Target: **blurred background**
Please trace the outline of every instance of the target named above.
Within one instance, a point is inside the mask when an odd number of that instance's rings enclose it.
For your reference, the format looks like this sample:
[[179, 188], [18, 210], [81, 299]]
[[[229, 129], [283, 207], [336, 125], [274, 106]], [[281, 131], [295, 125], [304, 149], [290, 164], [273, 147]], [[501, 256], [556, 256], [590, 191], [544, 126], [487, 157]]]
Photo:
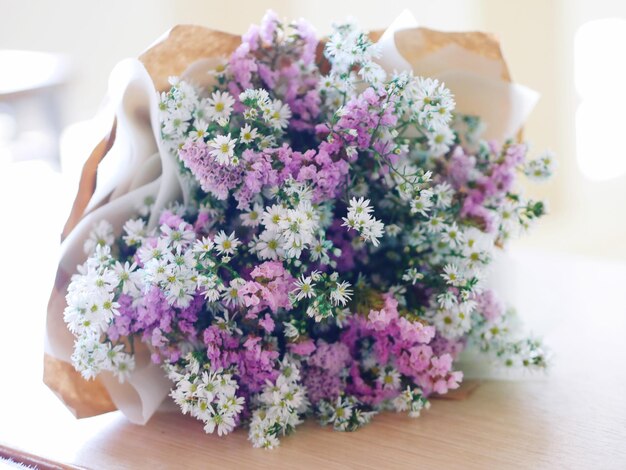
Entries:
[[[535, 152], [548, 148], [558, 154], [559, 167], [555, 178], [546, 184], [527, 188], [529, 195], [544, 197], [549, 201], [550, 216], [518, 243], [543, 249], [626, 260], [626, 154], [619, 140], [626, 121], [623, 111], [626, 100], [626, 62], [621, 51], [626, 42], [626, 3], [619, 0], [515, 0], [504, 2], [497, 0], [330, 1], [248, 0], [233, 2], [206, 0], [147, 0], [98, 2], [79, 0], [48, 2], [44, 0], [1, 1], [0, 30], [0, 164], [8, 183], [18, 184], [6, 171], [17, 161], [33, 175], [45, 160], [63, 183], [57, 206], [66, 215], [83, 159], [105, 131], [109, 122], [87, 123], [97, 112], [107, 88], [108, 73], [119, 59], [137, 55], [176, 23], [194, 23], [242, 34], [250, 23], [259, 21], [267, 7], [288, 18], [307, 17], [322, 35], [328, 32], [331, 22], [352, 15], [367, 29], [382, 29], [406, 8], [412, 11], [421, 25], [441, 30], [485, 30], [498, 35], [514, 80], [541, 92], [542, 98], [526, 125], [525, 136]], [[14, 193], [11, 184], [2, 184], [2, 205], [7, 202], [6, 194]], [[50, 229], [58, 230], [61, 221], [55, 219]]]

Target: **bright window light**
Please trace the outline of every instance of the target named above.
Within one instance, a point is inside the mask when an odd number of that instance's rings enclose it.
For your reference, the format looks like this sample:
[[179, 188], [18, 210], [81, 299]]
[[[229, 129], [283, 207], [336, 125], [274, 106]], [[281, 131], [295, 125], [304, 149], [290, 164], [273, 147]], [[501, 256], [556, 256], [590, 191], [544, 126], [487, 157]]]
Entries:
[[580, 27], [575, 36], [575, 86], [581, 98], [581, 103], [576, 113], [576, 128], [577, 160], [582, 173], [591, 180], [606, 180], [618, 177], [626, 173], [626, 150], [623, 144], [623, 136], [626, 131], [626, 60], [619, 52], [626, 41], [626, 19], [609, 18], [587, 22]]

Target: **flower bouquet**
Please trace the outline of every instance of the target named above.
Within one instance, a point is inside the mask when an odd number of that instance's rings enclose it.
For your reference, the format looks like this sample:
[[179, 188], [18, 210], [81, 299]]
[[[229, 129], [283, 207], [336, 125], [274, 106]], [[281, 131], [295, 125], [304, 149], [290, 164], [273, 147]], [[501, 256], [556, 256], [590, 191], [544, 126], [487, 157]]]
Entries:
[[320, 42], [307, 22], [283, 23], [272, 12], [241, 38], [196, 27], [178, 27], [140, 58], [121, 63], [111, 75], [111, 99], [117, 103], [115, 130], [99, 145], [85, 167], [81, 188], [68, 224], [59, 272], [49, 307], [45, 380], [80, 417], [119, 408], [134, 422], [144, 423], [169, 393], [182, 412], [203, 421], [206, 433], [227, 434], [239, 426], [247, 426], [253, 446], [272, 448], [309, 415], [340, 431], [357, 430], [381, 410], [396, 410], [417, 417], [430, 400], [460, 386], [464, 374], [454, 366], [463, 349], [472, 348], [506, 367], [544, 369], [547, 360], [541, 342], [520, 336], [512, 321], [513, 311], [504, 309], [485, 279], [495, 251], [545, 213], [543, 203], [525, 199], [515, 186], [519, 174], [540, 180], [550, 175], [553, 159], [548, 153], [527, 161], [527, 148], [515, 138], [535, 98], [528, 89], [511, 84], [496, 41], [480, 33], [443, 33], [417, 28], [367, 34], [352, 23], [337, 24], [329, 38]]

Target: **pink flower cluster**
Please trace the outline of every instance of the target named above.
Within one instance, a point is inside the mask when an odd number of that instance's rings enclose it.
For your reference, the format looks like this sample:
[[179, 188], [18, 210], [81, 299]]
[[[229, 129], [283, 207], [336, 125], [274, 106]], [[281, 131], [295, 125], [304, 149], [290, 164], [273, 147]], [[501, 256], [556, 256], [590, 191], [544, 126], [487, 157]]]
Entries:
[[330, 400], [334, 400], [342, 393], [345, 388], [345, 376], [344, 372], [352, 362], [352, 358], [347, 345], [341, 342], [329, 343], [321, 339], [317, 341], [316, 349], [310, 356], [307, 363], [307, 367], [304, 376], [304, 383], [307, 388], [308, 396], [310, 401], [315, 404], [323, 399]]
[[[397, 309], [398, 302], [388, 293], [384, 298], [384, 307], [380, 310], [371, 310], [367, 318], [355, 316], [349, 327], [342, 333], [341, 340], [348, 346], [353, 357], [359, 358], [359, 343], [366, 338], [373, 342], [372, 351], [378, 364], [382, 367], [387, 364], [393, 366], [402, 374], [413, 379], [416, 384], [421, 387], [425, 394], [437, 393], [444, 394], [450, 389], [457, 388], [462, 378], [462, 372], [452, 371], [452, 357], [448, 354], [436, 356], [429, 344], [435, 335], [435, 328], [400, 316]], [[378, 382], [375, 386], [368, 385], [362, 375], [362, 371], [357, 360], [350, 367], [350, 375], [352, 382], [347, 389], [365, 403], [376, 404], [398, 393], [384, 389]]]
[[218, 199], [223, 200], [227, 199], [229, 192], [235, 188], [243, 181], [244, 175], [242, 168], [238, 166], [224, 165], [220, 164], [213, 158], [209, 154], [209, 149], [206, 143], [202, 141], [187, 141], [178, 152], [179, 157], [187, 168], [193, 173], [204, 191], [212, 194]]
[[[246, 282], [244, 286], [239, 289], [239, 294], [242, 298], [245, 306], [247, 309], [246, 318], [251, 319], [257, 318], [260, 313], [269, 308], [272, 313], [276, 313], [280, 309], [290, 310], [292, 306], [289, 297], [289, 293], [293, 288], [293, 284], [294, 280], [290, 273], [285, 270], [282, 263], [273, 261], [265, 262], [254, 268], [250, 274], [252, 280]], [[270, 316], [266, 314], [265, 319], [259, 321], [268, 334], [272, 332], [274, 328], [274, 324]]]
[[[325, 142], [322, 147], [330, 155], [338, 155], [345, 151], [345, 147], [352, 147], [359, 150], [370, 152], [374, 150], [384, 159], [391, 158], [394, 163], [398, 158], [393, 152], [397, 146], [392, 138], [382, 138], [385, 129], [393, 129], [399, 120], [394, 111], [394, 103], [397, 99], [397, 95], [389, 95], [383, 88], [376, 90], [370, 87], [350, 100], [345, 106], [337, 123], [330, 129], [327, 124], [321, 124], [317, 126], [317, 133], [330, 133], [333, 137], [331, 142]], [[352, 157], [348, 157], [348, 162], [356, 161], [356, 152]]]
[[[167, 301], [162, 291], [157, 287], [153, 287], [142, 297], [140, 303], [134, 302], [130, 296], [124, 294], [120, 295], [118, 302], [120, 304], [119, 313], [115, 318], [108, 330], [108, 336], [112, 341], [116, 341], [121, 337], [126, 337], [132, 334], [139, 334], [142, 341], [153, 348], [152, 360], [158, 363], [164, 360], [174, 362], [178, 360], [181, 356], [179, 345], [181, 335], [190, 341], [198, 341], [198, 334], [195, 324], [204, 305], [204, 298], [199, 295], [194, 298], [188, 307], [181, 309], [173, 308]], [[171, 342], [168, 336], [176, 331], [175, 340]]]

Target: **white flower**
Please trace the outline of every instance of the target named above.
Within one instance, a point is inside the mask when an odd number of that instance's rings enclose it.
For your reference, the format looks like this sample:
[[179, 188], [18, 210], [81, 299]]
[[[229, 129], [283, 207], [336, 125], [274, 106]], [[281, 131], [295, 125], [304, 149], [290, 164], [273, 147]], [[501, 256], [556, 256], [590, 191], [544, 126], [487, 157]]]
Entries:
[[518, 213], [519, 209], [516, 203], [507, 199], [501, 205], [498, 210], [500, 217], [500, 223], [502, 230], [509, 233], [514, 231], [519, 225], [519, 220]]
[[279, 444], [277, 435], [283, 435], [302, 422], [299, 415], [305, 413], [309, 406], [303, 386], [299, 384], [300, 374], [297, 364], [287, 357], [281, 362], [281, 372], [275, 383], [269, 381], [258, 396], [260, 407], [254, 411], [250, 425], [249, 438], [254, 447], [273, 448]]
[[414, 285], [420, 280], [424, 278], [424, 275], [421, 273], [415, 268], [409, 268], [402, 277], [403, 282], [404, 281], [409, 282], [413, 285]]
[[206, 433], [213, 433], [216, 428], [217, 428], [218, 437], [229, 433], [234, 429], [235, 425], [235, 421], [233, 416], [228, 414], [223, 415], [219, 414], [212, 414], [206, 422], [204, 429]]
[[146, 225], [145, 221], [142, 219], [130, 219], [123, 225], [123, 230], [126, 234], [122, 237], [125, 243], [129, 246], [137, 246], [141, 245], [147, 236]]
[[241, 214], [242, 224], [245, 226], [256, 227], [260, 224], [261, 220], [261, 216], [263, 213], [263, 207], [259, 204], [254, 204], [253, 208], [245, 214]]
[[242, 143], [248, 144], [255, 140], [258, 136], [258, 132], [256, 128], [251, 128], [250, 124], [245, 124], [241, 129], [239, 138]]
[[193, 299], [193, 294], [195, 291], [195, 283], [189, 282], [181, 282], [179, 279], [174, 282], [169, 284], [165, 289], [166, 299], [170, 305], [174, 305], [180, 308], [184, 308], [188, 307]]
[[358, 150], [356, 146], [346, 146], [345, 149], [346, 154], [349, 158], [353, 158], [357, 156], [358, 154]]
[[236, 238], [234, 232], [227, 236], [225, 232], [222, 230], [215, 236], [214, 240], [215, 248], [219, 254], [232, 255], [236, 252], [235, 251], [241, 242]]
[[550, 151], [547, 151], [535, 159], [529, 161], [524, 165], [523, 170], [526, 176], [532, 180], [541, 181], [545, 180], [552, 176], [556, 165], [556, 159], [554, 153]]
[[261, 258], [273, 258], [278, 255], [279, 247], [285, 256], [292, 258], [299, 258], [303, 250], [315, 243], [315, 234], [319, 229], [319, 212], [313, 207], [308, 199], [309, 195], [308, 188], [297, 185], [286, 187], [285, 191], [292, 195], [297, 196], [300, 201], [293, 210], [280, 205], [274, 205], [265, 209], [261, 218], [261, 222], [265, 229], [260, 236], [261, 241], [257, 245], [257, 250]]
[[213, 140], [208, 143], [209, 147], [213, 150], [209, 151], [210, 155], [214, 157], [217, 161], [219, 163], [223, 165], [231, 164], [234, 156], [234, 149], [237, 139], [231, 139], [230, 133], [227, 136], [221, 135], [216, 136]]
[[119, 315], [118, 309], [119, 305], [116, 301], [117, 288], [120, 280], [114, 269], [109, 268], [111, 261], [109, 252], [101, 248], [97, 248], [95, 252], [79, 270], [79, 274], [73, 276], [66, 296], [67, 306], [64, 312], [64, 320], [68, 325], [69, 330], [78, 337], [87, 336], [95, 336], [99, 338], [100, 334], [107, 329], [114, 316]]
[[421, 389], [415, 387], [412, 391], [409, 386], [393, 400], [393, 406], [397, 412], [409, 411], [409, 417], [414, 418], [419, 417], [421, 410], [430, 408], [430, 402], [424, 397]]
[[100, 343], [98, 337], [93, 335], [80, 335], [74, 346], [74, 350], [71, 358], [73, 366], [79, 371], [84, 378], [88, 380], [96, 377], [102, 371], [108, 369], [110, 364], [107, 357], [108, 347], [104, 344]]
[[412, 199], [410, 205], [411, 213], [416, 214], [420, 214], [424, 216], [427, 216], [428, 211], [432, 208], [433, 204], [432, 198], [433, 194], [432, 190], [425, 189], [420, 192], [419, 197]]
[[400, 373], [392, 367], [386, 367], [380, 370], [377, 381], [380, 385], [382, 389], [395, 390], [399, 389], [400, 385]]
[[455, 104], [453, 97], [449, 89], [447, 89], [443, 83], [441, 84], [435, 79], [418, 77], [414, 77], [407, 87], [407, 95], [416, 101], [416, 106], [414, 107], [418, 122], [426, 128], [435, 129], [441, 127], [447, 127], [451, 119]]
[[352, 198], [350, 202], [350, 211], [354, 213], [354, 218], [364, 218], [374, 210], [370, 205], [370, 200], [363, 197], [361, 197], [357, 200], [356, 198]]
[[307, 200], [299, 203], [296, 209], [290, 209], [286, 211], [278, 224], [278, 228], [281, 230], [281, 234], [285, 241], [285, 246], [290, 248], [293, 247], [300, 247], [313, 241], [313, 229], [316, 227], [315, 214]]
[[465, 240], [462, 249], [462, 253], [465, 258], [467, 268], [472, 269], [489, 263], [492, 257], [494, 246], [493, 236], [487, 234], [473, 227], [472, 227], [465, 230], [464, 236]]
[[454, 340], [459, 338], [466, 334], [472, 327], [471, 314], [474, 304], [457, 304], [448, 309], [437, 310], [432, 318], [432, 321], [438, 330], [445, 338]]
[[340, 74], [347, 73], [352, 65], [359, 64], [367, 70], [363, 73], [365, 80], [371, 72], [377, 76], [382, 76], [381, 72], [374, 72], [371, 66], [373, 59], [378, 57], [380, 53], [380, 47], [369, 39], [367, 35], [360, 30], [357, 25], [351, 22], [348, 22], [343, 24], [334, 26], [334, 30], [326, 44], [325, 49], [325, 54], [331, 64], [331, 73]]
[[207, 117], [213, 121], [227, 121], [230, 117], [235, 101], [233, 97], [227, 92], [216, 91], [212, 94], [211, 98], [207, 99], [207, 105], [206, 113]]
[[113, 227], [107, 220], [101, 220], [93, 227], [89, 235], [89, 237], [84, 244], [84, 250], [87, 255], [91, 255], [95, 250], [97, 246], [110, 246], [114, 243], [115, 239], [113, 231]]
[[312, 243], [310, 247], [310, 260], [315, 262], [319, 261], [321, 265], [322, 263], [327, 265], [331, 263], [330, 258], [327, 251], [333, 247], [332, 242], [323, 238], [316, 238]]
[[212, 251], [216, 244], [208, 237], [204, 237], [195, 241], [193, 249], [193, 253], [197, 255], [199, 259], [203, 258]]
[[435, 199], [436, 203], [436, 207], [440, 209], [446, 209], [451, 205], [453, 194], [454, 193], [452, 187], [447, 182], [443, 182], [434, 186], [432, 189], [432, 193]]
[[193, 126], [194, 130], [190, 132], [189, 136], [192, 141], [199, 141], [203, 142], [208, 133], [209, 124], [202, 119], [198, 119], [194, 121]]
[[358, 72], [362, 77], [364, 81], [370, 84], [375, 85], [379, 84], [385, 80], [386, 76], [386, 72], [381, 66], [376, 63], [372, 61], [364, 62]]
[[369, 200], [362, 197], [358, 200], [353, 197], [350, 201], [350, 205], [348, 209], [347, 217], [343, 218], [344, 223], [341, 225], [360, 232], [361, 238], [365, 241], [371, 241], [374, 246], [379, 246], [379, 239], [383, 236], [384, 230], [384, 224], [370, 215], [373, 209], [369, 204]]
[[290, 119], [292, 115], [291, 111], [288, 105], [283, 103], [279, 100], [274, 100], [271, 107], [267, 107], [266, 111], [264, 113], [264, 118], [267, 123], [272, 127], [276, 129], [282, 129], [287, 127]]
[[262, 216], [262, 224], [269, 230], [277, 231], [280, 229], [279, 224], [280, 222], [286, 214], [286, 210], [283, 206], [279, 205], [274, 205], [270, 207], [265, 209]]
[[222, 297], [224, 303], [228, 306], [236, 306], [241, 304], [242, 300], [240, 295], [239, 290], [246, 282], [240, 278], [236, 278], [231, 280], [229, 286], [223, 286], [222, 289], [223, 290]]
[[166, 242], [174, 248], [185, 245], [188, 245], [191, 241], [195, 240], [195, 233], [186, 222], [181, 222], [177, 228], [173, 228], [164, 223], [160, 228], [162, 238], [166, 240]]
[[215, 302], [219, 299], [220, 295], [220, 291], [218, 288], [218, 279], [216, 275], [211, 274], [209, 275], [199, 275], [197, 278], [197, 287], [204, 296], [209, 302]]
[[158, 259], [154, 258], [144, 263], [143, 276], [144, 283], [151, 285], [158, 285], [166, 281], [171, 274], [171, 268], [168, 263], [164, 258]]
[[168, 245], [167, 240], [160, 238], [155, 241], [154, 247], [147, 244], [143, 244], [141, 248], [139, 249], [138, 254], [140, 261], [144, 264], [146, 264], [153, 259], [159, 260], [162, 259], [165, 254], [168, 250]]
[[135, 367], [135, 360], [133, 355], [124, 352], [124, 346], [120, 344], [109, 349], [107, 356], [109, 363], [108, 369], [113, 371], [114, 374], [122, 384], [128, 377]]
[[123, 265], [119, 262], [116, 262], [114, 270], [121, 284], [123, 294], [138, 295], [141, 289], [141, 284], [138, 278], [137, 268], [137, 264], [133, 262], [131, 265], [127, 260]]
[[351, 299], [352, 293], [351, 284], [345, 281], [336, 284], [334, 289], [330, 292], [330, 299], [334, 306], [345, 306], [347, 302]]
[[443, 242], [444, 242], [452, 247], [456, 247], [462, 245], [464, 241], [464, 235], [462, 231], [457, 226], [456, 221], [451, 224], [446, 226], [441, 234], [441, 238]]
[[297, 340], [300, 335], [298, 329], [291, 323], [283, 322], [284, 329], [283, 333], [285, 337], [286, 338], [293, 341]]
[[438, 215], [435, 215], [430, 217], [426, 223], [426, 228], [428, 232], [433, 233], [440, 233], [445, 227], [445, 225], [442, 217]]
[[315, 284], [311, 276], [306, 276], [302, 275], [295, 283], [296, 288], [291, 292], [295, 297], [297, 301], [299, 301], [305, 298], [311, 298], [316, 295], [314, 290]]
[[450, 309], [457, 304], [457, 298], [454, 292], [450, 290], [446, 290], [445, 292], [438, 295], [437, 297], [437, 301], [441, 309]]
[[242, 103], [249, 102], [253, 102], [258, 103], [259, 106], [264, 104], [269, 103], [269, 93], [263, 87], [258, 89], [247, 89], [240, 94], [239, 98]]
[[428, 133], [428, 145], [434, 157], [438, 157], [447, 153], [454, 141], [455, 136], [453, 131], [448, 126], [441, 126]]
[[243, 410], [244, 398], [236, 396], [238, 386], [229, 373], [225, 373], [222, 369], [207, 371], [207, 365], [202, 365], [190, 354], [184, 358], [183, 365], [177, 364], [169, 366], [168, 377], [176, 384], [170, 395], [180, 407], [183, 414], [189, 414], [205, 423], [204, 429], [206, 433], [212, 433], [216, 431], [221, 436], [229, 433], [235, 428], [236, 418]]
[[260, 259], [267, 259], [276, 260], [285, 256], [285, 251], [281, 244], [280, 235], [277, 231], [269, 230], [264, 230], [261, 234], [257, 243], [256, 244], [255, 249]]
[[464, 279], [457, 266], [453, 264], [446, 264], [443, 269], [444, 273], [440, 275], [447, 283], [453, 286], [458, 286], [463, 285]]

